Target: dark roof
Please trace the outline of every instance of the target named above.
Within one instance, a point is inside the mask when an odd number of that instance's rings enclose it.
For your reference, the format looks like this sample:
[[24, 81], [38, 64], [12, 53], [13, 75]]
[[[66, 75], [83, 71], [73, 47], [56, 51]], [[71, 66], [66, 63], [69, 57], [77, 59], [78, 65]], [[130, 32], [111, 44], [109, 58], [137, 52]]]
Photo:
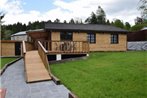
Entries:
[[48, 30], [62, 30], [77, 31], [92, 31], [107, 32], [119, 32], [126, 33], [129, 31], [116, 27], [111, 25], [107, 25], [95, 24], [71, 24], [57, 23], [45, 23], [45, 29]]

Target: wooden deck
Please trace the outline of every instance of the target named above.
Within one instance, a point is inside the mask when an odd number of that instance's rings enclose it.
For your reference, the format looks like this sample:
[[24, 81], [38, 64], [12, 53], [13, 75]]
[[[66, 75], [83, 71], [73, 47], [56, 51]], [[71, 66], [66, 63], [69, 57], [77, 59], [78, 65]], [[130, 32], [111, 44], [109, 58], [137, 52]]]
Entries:
[[27, 82], [34, 82], [41, 81], [50, 80], [51, 78], [51, 77], [48, 72], [43, 63], [39, 55], [37, 50], [35, 51], [27, 51], [25, 57], [25, 66], [26, 76]]

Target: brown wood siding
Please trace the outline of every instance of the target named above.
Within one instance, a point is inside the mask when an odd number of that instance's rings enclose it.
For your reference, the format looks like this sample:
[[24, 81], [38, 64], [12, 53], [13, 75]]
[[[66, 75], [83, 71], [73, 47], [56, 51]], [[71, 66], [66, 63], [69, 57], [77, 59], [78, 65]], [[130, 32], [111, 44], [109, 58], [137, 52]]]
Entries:
[[96, 33], [96, 43], [94, 44], [89, 44], [90, 48], [90, 51], [126, 51], [127, 47], [126, 46], [126, 41], [127, 39], [126, 34], [119, 34], [119, 43], [117, 44], [111, 44], [111, 34], [107, 33]]
[[54, 41], [60, 41], [60, 32], [52, 32], [51, 36], [51, 40]]
[[34, 44], [35, 42], [34, 47], [36, 50], [38, 47], [38, 41], [43, 41], [48, 40], [49, 34], [48, 35], [49, 32], [40, 31], [36, 32], [37, 31], [33, 32], [27, 32], [28, 36], [30, 36], [33, 41]]
[[[126, 45], [127, 41], [127, 36], [128, 35], [119, 33], [119, 43], [117, 44], [111, 44], [111, 33], [98, 33], [97, 31], [96, 36], [96, 43], [94, 44], [89, 44], [89, 47], [90, 51], [126, 51], [127, 49], [127, 43]], [[85, 32], [73, 32], [73, 41], [87, 41], [87, 33]], [[60, 32], [52, 32], [52, 38], [51, 36], [52, 41], [60, 41]], [[52, 50], [56, 49], [55, 48], [55, 44], [52, 44]], [[79, 43], [78, 45], [80, 45]], [[81, 47], [82, 49], [82, 46]]]
[[[60, 32], [52, 32], [51, 35], [51, 40], [53, 41], [60, 41]], [[51, 48], [54, 52], [56, 50], [57, 44], [54, 42], [50, 45], [48, 45], [52, 47]]]
[[34, 50], [34, 46], [33, 43], [26, 42], [25, 44], [26, 46], [26, 51], [29, 51]]
[[7, 43], [2, 42], [4, 43], [1, 43], [1, 56], [15, 56], [15, 43], [9, 42], [11, 43], [5, 42]]
[[87, 33], [78, 32], [74, 32], [73, 35], [73, 41], [87, 41]]
[[[96, 33], [96, 42], [95, 44], [91, 43], [93, 44], [89, 44], [90, 50], [91, 51], [126, 51], [127, 49], [126, 42], [127, 44], [127, 38], [126, 34], [119, 34], [119, 43], [117, 44], [111, 44], [111, 34], [109, 33]], [[87, 41], [87, 33], [83, 32], [82, 34], [82, 32], [78, 33], [74, 32], [73, 35], [73, 41]]]

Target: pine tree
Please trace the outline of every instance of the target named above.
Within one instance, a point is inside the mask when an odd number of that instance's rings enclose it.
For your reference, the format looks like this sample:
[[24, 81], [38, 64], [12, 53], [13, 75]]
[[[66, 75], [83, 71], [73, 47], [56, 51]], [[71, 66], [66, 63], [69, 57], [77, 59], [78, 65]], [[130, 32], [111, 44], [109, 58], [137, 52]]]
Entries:
[[56, 23], [60, 23], [60, 20], [58, 18], [53, 22]]
[[73, 17], [69, 22], [71, 24], [75, 24]]
[[92, 24], [105, 24], [106, 22], [106, 15], [103, 9], [99, 6], [98, 7], [98, 8], [95, 15], [94, 11], [93, 13], [92, 11], [91, 16], [86, 19], [85, 22]]
[[107, 19], [106, 24], [110, 25], [110, 23], [109, 19]]
[[104, 10], [99, 6], [98, 7], [98, 8], [96, 12], [97, 20], [98, 24], [105, 24], [106, 22], [106, 15]]
[[67, 23], [67, 21], [65, 19], [63, 23]]
[[130, 30], [131, 26], [128, 21], [127, 23], [126, 21], [125, 25], [125, 29], [128, 30]]
[[92, 12], [90, 17], [85, 20], [85, 22], [92, 24], [97, 24], [98, 23], [96, 15], [94, 12]]

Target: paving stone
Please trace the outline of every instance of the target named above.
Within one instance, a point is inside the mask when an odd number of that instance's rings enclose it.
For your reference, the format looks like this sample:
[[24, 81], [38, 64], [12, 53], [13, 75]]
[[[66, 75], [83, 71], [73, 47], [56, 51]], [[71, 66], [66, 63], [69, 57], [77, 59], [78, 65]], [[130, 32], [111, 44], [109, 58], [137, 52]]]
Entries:
[[68, 98], [68, 94], [70, 91], [63, 85], [56, 85], [53, 81], [49, 81], [33, 83], [28, 84], [25, 82], [24, 63], [22, 59], [20, 60], [8, 67], [1, 77], [0, 76], [1, 83], [0, 87], [6, 88], [7, 89], [6, 94], [6, 98]]

